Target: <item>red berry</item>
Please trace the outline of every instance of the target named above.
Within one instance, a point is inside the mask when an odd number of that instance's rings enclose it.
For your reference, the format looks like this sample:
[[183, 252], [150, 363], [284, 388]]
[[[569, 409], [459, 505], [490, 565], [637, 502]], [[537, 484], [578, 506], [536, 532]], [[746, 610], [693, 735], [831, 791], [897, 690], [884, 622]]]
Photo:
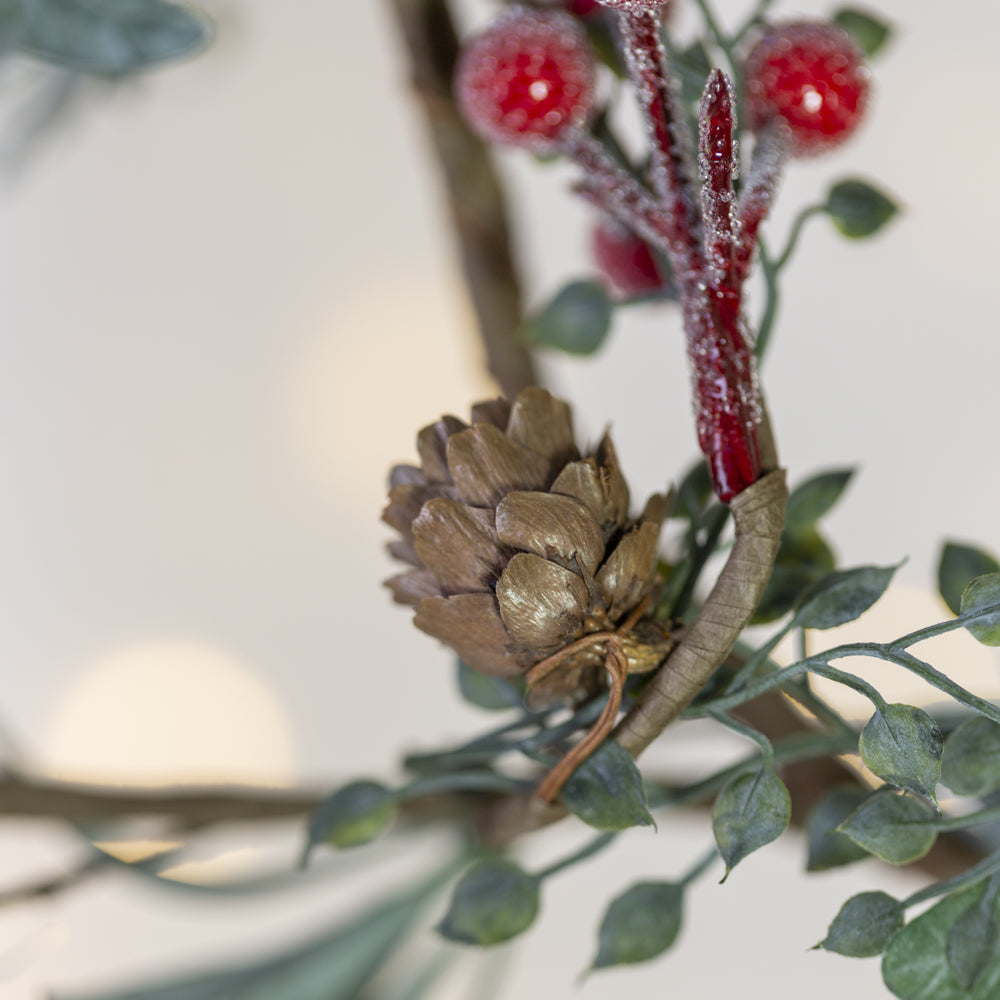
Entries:
[[593, 258], [599, 269], [615, 290], [625, 297], [645, 295], [660, 291], [669, 286], [669, 278], [665, 277], [663, 268], [655, 252], [647, 242], [613, 218], [605, 216], [592, 231], [591, 246]]
[[601, 13], [602, 5], [596, 0], [565, 0], [565, 5], [567, 10], [574, 15], [581, 18], [587, 18], [595, 15]]
[[869, 74], [861, 51], [848, 33], [833, 23], [801, 21], [772, 26], [750, 52], [744, 66], [747, 120], [751, 130], [759, 130], [776, 116], [783, 118], [790, 128], [792, 155], [806, 156], [822, 153], [846, 140], [858, 126], [867, 103], [869, 88]]
[[583, 29], [566, 13], [514, 7], [501, 16], [462, 50], [456, 70], [455, 89], [460, 106], [469, 123], [486, 139], [542, 150], [553, 147], [568, 130], [587, 121], [594, 103], [594, 58]]

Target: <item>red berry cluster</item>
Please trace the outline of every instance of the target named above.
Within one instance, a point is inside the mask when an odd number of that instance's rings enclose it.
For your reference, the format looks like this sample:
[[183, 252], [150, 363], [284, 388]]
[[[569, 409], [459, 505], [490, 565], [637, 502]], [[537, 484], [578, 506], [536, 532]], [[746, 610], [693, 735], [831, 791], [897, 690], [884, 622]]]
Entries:
[[846, 140], [857, 128], [868, 100], [869, 76], [861, 51], [848, 33], [834, 23], [798, 21], [772, 26], [749, 53], [744, 65], [747, 119], [750, 129], [759, 130], [777, 117], [783, 120], [789, 128], [792, 155], [803, 156], [820, 154]]

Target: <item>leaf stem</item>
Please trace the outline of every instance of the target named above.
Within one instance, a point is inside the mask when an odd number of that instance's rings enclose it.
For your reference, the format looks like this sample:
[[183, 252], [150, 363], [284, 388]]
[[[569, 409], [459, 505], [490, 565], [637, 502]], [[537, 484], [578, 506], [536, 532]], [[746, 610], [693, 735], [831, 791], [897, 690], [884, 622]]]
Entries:
[[762, 733], [750, 726], [725, 714], [721, 711], [716, 711], [709, 708], [707, 714], [725, 727], [741, 735], [757, 744], [760, 748], [764, 765], [773, 769], [775, 753], [774, 748], [769, 739]]
[[714, 844], [681, 878], [677, 883], [681, 888], [685, 888], [702, 875], [718, 858], [718, 849]]
[[931, 899], [965, 889], [1000, 871], [1000, 851], [997, 851], [957, 876], [934, 884], [916, 892], [902, 901], [902, 907], [908, 908]]
[[540, 881], [569, 868], [601, 852], [616, 839], [619, 831], [609, 831], [601, 834], [593, 838], [581, 849], [537, 872], [535, 877]]

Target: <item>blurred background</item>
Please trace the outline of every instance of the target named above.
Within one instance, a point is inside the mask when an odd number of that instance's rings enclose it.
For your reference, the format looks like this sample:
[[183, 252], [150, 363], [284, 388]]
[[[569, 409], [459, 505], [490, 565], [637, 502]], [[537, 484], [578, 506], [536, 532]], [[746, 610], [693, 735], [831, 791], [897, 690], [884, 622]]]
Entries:
[[[400, 750], [432, 747], [473, 733], [490, 721], [458, 699], [449, 654], [414, 629], [379, 585], [390, 571], [379, 521], [387, 467], [412, 456], [418, 427], [495, 391], [485, 373], [394, 27], [383, 3], [220, 1], [205, 5], [217, 25], [213, 45], [195, 57], [113, 85], [91, 83], [70, 94], [48, 128], [33, 131], [24, 96], [37, 86], [37, 67], [11, 58], [0, 69], [3, 123], [0, 176], [0, 449], [2, 733], [5, 759], [50, 776], [129, 785], [242, 783], [326, 788], [359, 773], [394, 779]], [[777, 245], [796, 211], [845, 175], [866, 177], [895, 195], [904, 213], [878, 238], [851, 245], [821, 218], [811, 222], [785, 279], [782, 309], [763, 377], [782, 455], [793, 484], [822, 469], [858, 464], [860, 472], [827, 527], [845, 564], [907, 562], [862, 635], [881, 640], [947, 616], [933, 588], [942, 537], [1000, 550], [997, 380], [1000, 340], [995, 301], [1000, 162], [995, 51], [1000, 9], [976, 0], [929, 6], [885, 0], [878, 7], [897, 33], [875, 65], [875, 97], [865, 129], [841, 153], [791, 166], [768, 231]], [[501, 997], [650, 996], [667, 984], [680, 995], [773, 997], [882, 996], [875, 963], [807, 953], [847, 895], [876, 886], [904, 895], [919, 881], [875, 864], [804, 879], [802, 840], [794, 833], [744, 863], [723, 888], [709, 879], [692, 893], [684, 936], [675, 952], [646, 968], [599, 974], [578, 986], [605, 902], [636, 878], [680, 875], [710, 842], [708, 816], [695, 812], [631, 834], [619, 847], [547, 887], [542, 922], [511, 949]], [[233, 897], [114, 875], [0, 912], [0, 996], [17, 1000], [94, 990], [273, 950], [331, 922], [368, 888], [317, 876], [280, 893]], [[548, 383], [575, 404], [579, 437], [592, 440], [610, 423], [635, 496], [663, 487], [695, 453], [679, 317], [667, 306], [624, 311], [596, 360], [544, 359]], [[570, 277], [588, 275], [589, 210], [566, 193], [574, 171], [503, 152], [499, 161], [515, 193], [515, 233], [528, 304], [541, 304]], [[288, 823], [218, 830], [183, 879], [193, 883], [295, 862], [302, 829]], [[6, 818], [0, 825], [0, 885], [53, 875], [81, 856], [80, 837], [56, 824]], [[957, 637], [935, 648], [936, 664], [988, 694], [1000, 688], [999, 655]], [[666, 739], [695, 771], [740, 745]], [[538, 837], [525, 856], [550, 861], [579, 840], [561, 828]], [[433, 996], [479, 996], [467, 962]], [[491, 4], [459, 3], [466, 29], [488, 20]], [[774, 16], [822, 15], [826, 7], [777, 3]], [[723, 22], [737, 24], [749, 5], [718, 0]], [[880, 671], [882, 690], [922, 696]], [[694, 14], [679, 0], [678, 30], [690, 30]]]

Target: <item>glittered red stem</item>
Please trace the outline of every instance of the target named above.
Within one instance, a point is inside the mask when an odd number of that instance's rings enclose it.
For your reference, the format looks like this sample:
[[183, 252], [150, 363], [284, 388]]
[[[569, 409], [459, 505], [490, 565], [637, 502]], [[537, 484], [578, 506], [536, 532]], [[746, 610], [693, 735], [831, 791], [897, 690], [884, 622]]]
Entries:
[[769, 212], [788, 154], [788, 138], [787, 127], [781, 122], [777, 122], [762, 130], [757, 138], [749, 171], [741, 193], [737, 209], [737, 225], [739, 236], [735, 246], [734, 277], [741, 283], [745, 281], [750, 269], [757, 243], [757, 234], [760, 225]]

